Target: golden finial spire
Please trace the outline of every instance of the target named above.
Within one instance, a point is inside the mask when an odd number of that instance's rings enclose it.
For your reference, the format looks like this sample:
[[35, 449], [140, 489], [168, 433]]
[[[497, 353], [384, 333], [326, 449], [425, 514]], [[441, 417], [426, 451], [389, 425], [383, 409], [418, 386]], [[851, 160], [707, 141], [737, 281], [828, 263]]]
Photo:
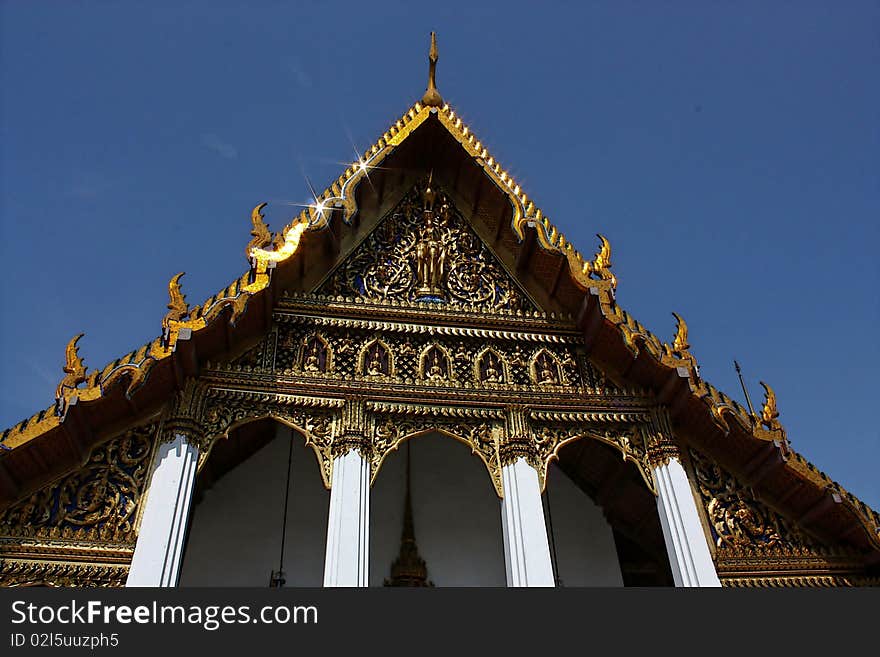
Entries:
[[422, 103], [427, 106], [434, 107], [438, 107], [442, 106], [443, 101], [436, 87], [435, 79], [436, 71], [436, 66], [438, 59], [438, 53], [435, 33], [431, 31], [431, 46], [429, 54], [429, 77], [427, 89], [422, 99]]
[[411, 494], [410, 440], [407, 445], [405, 508], [399, 555], [391, 567], [391, 577], [385, 579], [385, 586], [400, 587], [433, 587], [433, 583], [427, 579], [427, 569], [425, 561], [420, 557], [416, 543], [414, 528]]

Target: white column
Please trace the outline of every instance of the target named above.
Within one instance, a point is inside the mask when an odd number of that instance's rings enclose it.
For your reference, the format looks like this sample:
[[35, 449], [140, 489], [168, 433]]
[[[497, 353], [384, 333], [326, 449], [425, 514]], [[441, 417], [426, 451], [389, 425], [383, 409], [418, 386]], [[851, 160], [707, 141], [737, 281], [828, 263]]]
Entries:
[[324, 576], [324, 587], [368, 587], [370, 469], [368, 461], [355, 448], [336, 458], [333, 465]]
[[172, 441], [160, 445], [155, 459], [137, 541], [126, 585], [130, 587], [172, 587], [177, 585], [181, 563], [198, 460], [198, 449], [189, 443], [183, 434], [177, 433]]
[[544, 516], [538, 473], [520, 456], [514, 463], [502, 467], [503, 498], [501, 508], [507, 582], [508, 587], [550, 587], [555, 586], [550, 551]]
[[677, 458], [670, 458], [666, 464], [653, 468], [653, 472], [658, 494], [657, 505], [674, 581], [676, 587], [717, 587], [721, 586], [700, 520], [691, 487], [684, 469]]

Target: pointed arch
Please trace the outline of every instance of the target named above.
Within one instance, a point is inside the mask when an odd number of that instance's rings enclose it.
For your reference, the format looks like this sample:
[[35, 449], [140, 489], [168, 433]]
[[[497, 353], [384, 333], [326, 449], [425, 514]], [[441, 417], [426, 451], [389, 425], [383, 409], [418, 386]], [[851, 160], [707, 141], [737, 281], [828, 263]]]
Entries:
[[[385, 449], [378, 450], [371, 463], [371, 471], [370, 486], [374, 484], [382, 465], [390, 454], [396, 451], [407, 441], [427, 434], [436, 433], [455, 440], [470, 448], [471, 453], [480, 459], [488, 472], [493, 487], [499, 498], [503, 498], [503, 491], [499, 461], [496, 447], [500, 428], [488, 425], [458, 426], [450, 426], [428, 421], [418, 426], [406, 426], [401, 430], [390, 427], [387, 435], [390, 439]], [[377, 435], [381, 435], [382, 431], [381, 427], [377, 427]], [[385, 423], [394, 423], [393, 419], [389, 417]]]
[[327, 528], [327, 510], [331, 494], [309, 454], [308, 425], [297, 418], [266, 416], [244, 419], [229, 435], [231, 441], [216, 440], [209, 458], [196, 480], [189, 520], [188, 537], [180, 569], [180, 586], [246, 585], [255, 586], [264, 585], [279, 566], [279, 550], [283, 550], [281, 565], [287, 586], [316, 586], [320, 583]]
[[509, 365], [506, 358], [490, 345], [487, 345], [478, 351], [474, 358], [473, 373], [474, 382], [481, 384], [490, 383], [503, 383], [512, 381], [509, 370]]
[[445, 380], [450, 381], [455, 379], [455, 374], [452, 357], [447, 348], [438, 343], [434, 342], [427, 345], [423, 348], [419, 356], [418, 374], [418, 378], [423, 381], [432, 380]]
[[356, 370], [357, 374], [363, 376], [394, 376], [395, 372], [395, 365], [393, 353], [388, 344], [380, 338], [376, 337], [366, 343], [362, 346], [358, 356]]
[[567, 383], [563, 369], [562, 364], [556, 354], [545, 348], [541, 347], [534, 352], [529, 362], [529, 373], [532, 382], [539, 385], [562, 385]]
[[213, 452], [215, 446], [222, 440], [228, 440], [232, 433], [246, 425], [265, 420], [272, 420], [291, 429], [305, 440], [304, 445], [314, 452], [323, 484], [328, 491], [331, 487], [332, 459], [329, 448], [329, 438], [328, 431], [332, 432], [332, 428], [323, 423], [316, 424], [299, 418], [282, 414], [260, 412], [237, 419], [226, 427], [223, 431], [207, 438], [207, 447], [200, 453], [197, 471], [201, 471]]
[[631, 435], [623, 430], [610, 429], [603, 431], [597, 428], [589, 428], [570, 432], [560, 436], [554, 436], [550, 427], [544, 426], [536, 435], [536, 441], [542, 453], [541, 466], [538, 472], [541, 491], [545, 489], [548, 469], [553, 462], [559, 460], [559, 452], [568, 444], [583, 440], [592, 440], [606, 445], [619, 453], [623, 461], [632, 465], [639, 474], [646, 487], [653, 495], [657, 495], [656, 485], [645, 458], [645, 439], [643, 427], [638, 426]]
[[302, 342], [298, 362], [302, 371], [306, 373], [327, 373], [333, 371], [334, 363], [334, 356], [332, 347], [329, 342], [321, 333], [315, 332], [305, 337]]

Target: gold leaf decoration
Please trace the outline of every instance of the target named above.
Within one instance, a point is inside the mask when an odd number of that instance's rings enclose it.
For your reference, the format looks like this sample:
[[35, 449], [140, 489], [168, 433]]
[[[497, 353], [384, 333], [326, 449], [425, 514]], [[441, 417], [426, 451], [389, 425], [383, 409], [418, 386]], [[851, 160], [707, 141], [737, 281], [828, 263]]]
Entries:
[[64, 395], [65, 391], [74, 389], [81, 383], [86, 381], [86, 368], [83, 361], [79, 356], [77, 343], [83, 337], [84, 333], [80, 333], [69, 341], [65, 350], [65, 364], [63, 368], [65, 375], [59, 384], [56, 389], [56, 399], [61, 399]]
[[261, 210], [268, 204], [264, 202], [255, 207], [252, 211], [251, 219], [253, 228], [250, 233], [252, 237], [246, 248], [246, 255], [250, 259], [252, 250], [256, 248], [261, 249], [272, 243], [272, 235], [263, 219]]

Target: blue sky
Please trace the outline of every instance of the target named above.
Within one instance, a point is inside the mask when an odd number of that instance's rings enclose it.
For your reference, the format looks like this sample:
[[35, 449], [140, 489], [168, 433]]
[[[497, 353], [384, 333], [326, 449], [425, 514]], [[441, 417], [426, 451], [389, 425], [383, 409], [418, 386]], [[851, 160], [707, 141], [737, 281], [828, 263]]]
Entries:
[[182, 269], [188, 301], [199, 304], [244, 271], [250, 209], [265, 200], [271, 229], [279, 229], [309, 197], [306, 177], [322, 189], [425, 90], [429, 31], [439, 33], [439, 90], [556, 225], [586, 254], [594, 251], [596, 231], [610, 237], [620, 304], [667, 341], [675, 327], [670, 310], [685, 316], [703, 377], [742, 402], [731, 360], [741, 361], [756, 404], [761, 400], [760, 378], [774, 386], [793, 447], [855, 494], [880, 510], [880, 431], [877, 420], [878, 247], [880, 207], [879, 5], [875, 3], [754, 2], [444, 3], [105, 3], [2, 2], [0, 45], [0, 249], [5, 266], [0, 341], [1, 427], [8, 426], [51, 404], [68, 339], [83, 330], [80, 352], [89, 367], [100, 367], [159, 334], [168, 278]]

